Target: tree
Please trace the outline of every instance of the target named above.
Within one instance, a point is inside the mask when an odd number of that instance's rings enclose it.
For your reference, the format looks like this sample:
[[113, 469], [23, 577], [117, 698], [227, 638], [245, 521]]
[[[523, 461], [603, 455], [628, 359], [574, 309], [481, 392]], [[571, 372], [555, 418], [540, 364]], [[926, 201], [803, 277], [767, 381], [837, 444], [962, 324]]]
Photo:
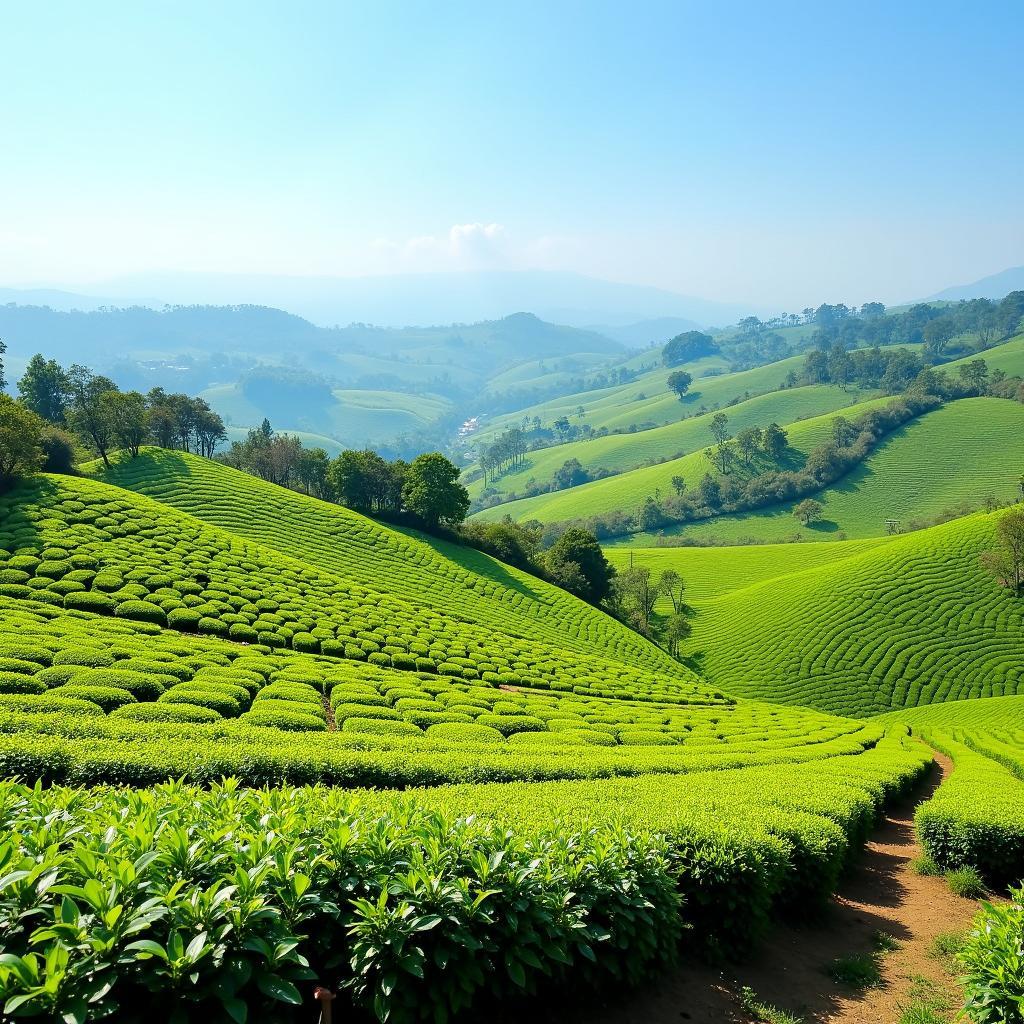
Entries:
[[806, 526], [819, 520], [824, 512], [824, 508], [821, 503], [811, 498], [807, 498], [798, 503], [793, 510], [793, 515]]
[[718, 444], [721, 444], [728, 440], [731, 436], [728, 430], [728, 417], [722, 412], [717, 412], [712, 419], [710, 427], [713, 437]]
[[698, 331], [688, 331], [674, 337], [667, 342], [662, 350], [662, 361], [665, 366], [674, 366], [716, 353], [718, 349], [713, 337]]
[[982, 554], [981, 559], [983, 566], [995, 575], [999, 582], [1016, 597], [1024, 596], [1024, 510], [1015, 508], [1002, 516], [998, 524], [996, 532], [999, 546]]
[[65, 418], [65, 411], [68, 400], [68, 378], [62, 367], [54, 360], [45, 360], [41, 354], [35, 354], [30, 360], [24, 374], [18, 382], [18, 390], [21, 401], [30, 410], [51, 423], [62, 424]]
[[754, 456], [762, 446], [762, 431], [757, 426], [744, 428], [738, 432], [736, 439], [736, 445], [740, 455], [747, 467], [751, 467]]
[[653, 496], [648, 495], [637, 514], [637, 526], [642, 531], [650, 531], [658, 529], [665, 524], [664, 511]]
[[108, 422], [112, 439], [117, 446], [127, 451], [131, 457], [136, 457], [147, 436], [148, 426], [146, 403], [142, 394], [136, 391], [123, 393], [116, 391], [107, 391], [99, 397], [100, 415]]
[[958, 373], [966, 385], [979, 396], [985, 393], [988, 382], [988, 368], [984, 359], [975, 359], [964, 365], [959, 366]]
[[660, 593], [657, 582], [653, 579], [651, 571], [647, 566], [637, 566], [618, 573], [614, 581], [615, 603], [619, 616], [636, 630], [646, 636], [651, 636], [651, 618]]
[[666, 569], [661, 574], [658, 584], [660, 592], [669, 598], [673, 606], [673, 611], [678, 613], [689, 609], [683, 600], [683, 595], [685, 591], [685, 583], [679, 573], [672, 569]]
[[775, 462], [779, 462], [785, 455], [788, 449], [788, 436], [786, 431], [776, 423], [772, 422], [763, 430], [762, 439], [765, 454]]
[[671, 372], [667, 379], [667, 385], [670, 391], [674, 392], [679, 400], [682, 400], [692, 383], [693, 379], [692, 375], [685, 371], [679, 370]]
[[73, 364], [67, 372], [71, 403], [66, 414], [69, 426], [82, 439], [84, 443], [102, 459], [106, 468], [110, 466], [108, 453], [113, 442], [113, 425], [109, 416], [109, 403], [102, 402], [102, 396], [109, 392], [117, 391], [116, 385], [108, 378], [94, 374], [85, 366]]
[[366, 511], [370, 509], [372, 501], [372, 483], [364, 452], [344, 450], [332, 462], [328, 471], [328, 479], [338, 501], [350, 508]]
[[671, 484], [677, 496], [682, 496], [686, 487], [686, 480], [680, 475], [674, 475], [671, 479]]
[[554, 421], [554, 428], [563, 439], [564, 440], [568, 436], [571, 431], [571, 425], [567, 417], [563, 415]]
[[692, 626], [686, 614], [679, 612], [675, 612], [666, 619], [663, 629], [665, 642], [669, 652], [674, 657], [678, 657], [680, 643], [689, 638], [692, 633]]
[[721, 507], [721, 487], [717, 480], [709, 474], [705, 474], [698, 486], [697, 493], [698, 499], [703, 506], [713, 510]]
[[429, 525], [462, 523], [471, 503], [466, 489], [459, 481], [460, 470], [442, 454], [436, 452], [417, 456], [409, 466], [402, 492], [402, 499], [406, 509]]
[[329, 499], [331, 495], [331, 489], [328, 478], [331, 461], [327, 452], [322, 448], [317, 447], [310, 449], [303, 449], [300, 453], [296, 463], [295, 474], [297, 480], [307, 494], [323, 499]]
[[39, 471], [43, 463], [44, 453], [41, 443], [44, 426], [44, 421], [34, 413], [6, 394], [0, 393], [0, 489], [6, 488], [18, 477]]
[[589, 531], [580, 527], [568, 527], [548, 551], [545, 557], [545, 566], [554, 582], [592, 604], [598, 604], [608, 596], [615, 570], [606, 558], [595, 536]]
[[6, 387], [6, 381], [4, 375], [4, 364], [3, 357], [6, 351], [6, 345], [1, 338], [0, 341], [0, 392]]
[[570, 458], [554, 473], [553, 482], [555, 489], [564, 489], [580, 485], [589, 481], [590, 476], [577, 458]]

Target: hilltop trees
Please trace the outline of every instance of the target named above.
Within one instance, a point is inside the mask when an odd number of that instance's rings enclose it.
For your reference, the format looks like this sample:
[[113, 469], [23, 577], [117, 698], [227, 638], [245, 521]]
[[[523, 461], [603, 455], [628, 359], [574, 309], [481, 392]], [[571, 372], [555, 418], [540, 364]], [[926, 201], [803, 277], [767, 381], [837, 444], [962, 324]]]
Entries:
[[90, 369], [79, 364], [73, 364], [67, 374], [70, 403], [67, 413], [67, 420], [70, 427], [94, 453], [102, 459], [106, 467], [110, 468], [109, 453], [114, 444], [114, 429], [110, 414], [109, 402], [103, 402], [103, 396], [118, 389], [113, 381], [104, 376], [94, 374]]
[[406, 509], [429, 525], [462, 523], [469, 509], [470, 501], [467, 490], [459, 481], [460, 470], [439, 452], [418, 455], [408, 467], [402, 489], [402, 500]]
[[41, 445], [44, 424], [40, 417], [6, 394], [0, 393], [0, 489], [4, 489], [20, 476], [35, 472], [43, 465], [44, 453]]
[[671, 373], [667, 379], [667, 385], [670, 391], [676, 394], [681, 401], [692, 384], [693, 378], [691, 374], [685, 371], [678, 370]]
[[63, 424], [69, 396], [70, 383], [64, 369], [54, 360], [46, 360], [42, 355], [37, 353], [30, 360], [24, 374], [17, 384], [20, 399], [26, 407], [52, 424]]
[[608, 597], [615, 570], [607, 560], [593, 533], [579, 527], [570, 527], [563, 533], [547, 552], [544, 562], [552, 581], [592, 604], [599, 604]]
[[818, 521], [821, 517], [824, 511], [822, 504], [816, 500], [811, 498], [807, 498], [799, 502], [793, 509], [793, 515], [802, 523], [806, 526]]
[[719, 349], [711, 336], [698, 331], [688, 331], [674, 337], [667, 342], [662, 350], [662, 361], [665, 366], [671, 367], [706, 356], [716, 353]]
[[1024, 510], [1015, 508], [1002, 516], [996, 530], [998, 547], [983, 553], [981, 559], [983, 566], [987, 569], [1017, 598], [1024, 596]]

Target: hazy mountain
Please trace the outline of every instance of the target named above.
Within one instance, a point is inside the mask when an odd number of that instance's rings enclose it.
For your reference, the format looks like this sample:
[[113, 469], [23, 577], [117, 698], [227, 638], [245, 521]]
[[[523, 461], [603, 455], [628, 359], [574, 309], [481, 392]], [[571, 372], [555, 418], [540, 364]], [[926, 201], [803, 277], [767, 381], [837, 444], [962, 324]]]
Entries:
[[0, 287], [0, 305], [11, 303], [27, 306], [45, 306], [58, 311], [91, 311], [103, 307], [124, 306], [136, 303], [152, 307], [160, 307], [163, 303], [151, 297], [144, 297], [131, 299], [124, 297], [119, 298], [88, 296], [62, 290], [43, 288], [21, 289]]
[[717, 303], [656, 288], [610, 282], [570, 272], [528, 271], [487, 271], [352, 277], [294, 277], [267, 275], [188, 273], [148, 273], [120, 277], [104, 283], [104, 290], [132, 296], [159, 294], [168, 302], [180, 304], [258, 304], [286, 309], [322, 326], [368, 323], [390, 326], [451, 324], [495, 320], [520, 310], [529, 310], [544, 320], [582, 328], [591, 324], [628, 325], [647, 319], [666, 317], [681, 318], [703, 325], [725, 325], [758, 310], [748, 305]]
[[322, 328], [300, 317], [275, 308], [256, 306], [192, 306], [61, 311], [42, 306], [0, 305], [0, 336], [6, 340], [11, 358], [24, 360], [37, 351], [64, 362], [90, 362], [98, 368], [131, 361], [195, 367], [197, 360], [215, 365], [219, 372], [239, 366], [239, 359], [299, 365], [351, 386], [388, 387], [399, 383], [427, 389], [435, 380], [471, 388], [501, 370], [532, 359], [591, 353], [613, 357], [623, 353], [622, 344], [599, 333], [545, 322], [530, 313], [516, 313], [501, 319], [472, 324], [421, 328], [389, 328], [357, 324], [342, 328]]
[[928, 300], [958, 301], [962, 299], [987, 298], [999, 301], [1012, 291], [1024, 290], [1024, 266], [1017, 266], [983, 278], [971, 284], [951, 287], [930, 296]]
[[661, 317], [620, 326], [614, 325], [592, 325], [591, 329], [621, 343], [628, 348], [646, 348], [653, 344], [661, 345], [673, 337], [683, 332], [700, 328], [696, 321], [675, 317]]

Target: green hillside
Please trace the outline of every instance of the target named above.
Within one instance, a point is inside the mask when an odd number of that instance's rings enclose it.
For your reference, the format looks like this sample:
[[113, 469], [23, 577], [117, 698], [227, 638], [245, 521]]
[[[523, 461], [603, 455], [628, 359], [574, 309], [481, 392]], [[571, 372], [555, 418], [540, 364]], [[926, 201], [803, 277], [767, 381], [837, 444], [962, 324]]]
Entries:
[[[835, 484], [813, 495], [825, 507], [821, 521], [808, 527], [800, 526], [791, 514], [795, 501], [744, 514], [722, 516], [667, 531], [696, 539], [782, 541], [799, 532], [806, 538], [826, 538], [840, 532], [851, 538], [885, 535], [887, 518], [905, 524], [914, 519], [928, 519], [965, 503], [977, 506], [990, 497], [1004, 502], [1017, 496], [1024, 459], [1024, 405], [995, 398], [974, 398], [955, 401], [908, 423], [884, 439], [865, 461]], [[631, 544], [643, 544], [651, 539], [641, 534], [627, 541]], [[646, 493], [647, 481], [637, 483], [637, 493]]]
[[[666, 496], [673, 493], [672, 477], [680, 475], [691, 488], [706, 474], [720, 475], [716, 466], [701, 449], [681, 458], [595, 481], [573, 488], [506, 503], [477, 513], [476, 518], [493, 521], [509, 514], [516, 521], [537, 520], [544, 523], [609, 513], [618, 510], [636, 510], [646, 497], [659, 492]], [[838, 414], [850, 419], [870, 409], [884, 405], [890, 399], [882, 398], [860, 402], [836, 412], [819, 416], [787, 426], [791, 455], [784, 468], [791, 469], [802, 465], [808, 453], [828, 436], [832, 422]], [[737, 466], [733, 471], [742, 478], [750, 472]], [[709, 436], [704, 444], [711, 445], [714, 439]]]
[[[691, 547], [606, 547], [606, 556], [620, 571], [632, 567], [648, 567], [655, 576], [667, 570], [673, 570], [681, 575], [686, 585], [686, 601], [699, 601], [721, 596], [766, 580], [829, 565], [888, 543], [891, 537], [855, 541]], [[659, 608], [666, 609], [671, 604], [665, 597]]]
[[[690, 417], [663, 426], [634, 433], [621, 433], [564, 444], [529, 452], [522, 467], [505, 473], [490, 483], [490, 489], [503, 494], [520, 491], [532, 480], [541, 484], [549, 482], [558, 468], [570, 459], [577, 459], [588, 472], [595, 474], [602, 470], [619, 473], [655, 462], [673, 459], [706, 447], [714, 441], [709, 427], [714, 412], [697, 415], [691, 414], [689, 403], [679, 403], [679, 411]], [[816, 385], [773, 392], [738, 403], [727, 410], [731, 430], [735, 432], [751, 426], [763, 426], [773, 421], [782, 425], [821, 415], [854, 404], [864, 397], [864, 392], [829, 385]], [[485, 488], [481, 477], [466, 485], [472, 497], [478, 496]]]
[[[360, 447], [388, 441], [401, 434], [426, 428], [451, 409], [451, 402], [438, 396], [408, 394], [404, 392], [334, 389], [331, 403], [307, 408], [300, 413], [294, 412], [287, 423], [276, 424], [285, 432], [314, 437], [312, 443], [327, 447], [315, 437], [324, 435], [333, 440], [333, 447]], [[267, 411], [252, 402], [246, 396], [240, 383], [208, 388], [200, 395], [236, 429], [246, 430], [259, 426]]]
[[693, 639], [687, 647], [709, 680], [730, 693], [816, 707], [836, 713], [862, 715], [942, 701], [1024, 693], [1024, 649], [1019, 641], [1024, 623], [1024, 605], [1007, 594], [979, 564], [979, 554], [993, 544], [996, 512], [961, 519], [783, 577], [768, 578], [696, 603]]
[[[574, 423], [588, 424], [595, 430], [605, 427], [611, 430], [659, 426], [677, 421], [684, 410], [695, 411], [702, 407], [725, 406], [731, 402], [780, 388], [790, 372], [799, 373], [804, 357], [795, 357], [737, 373], [727, 373], [721, 356], [711, 356], [672, 368], [659, 366], [644, 373], [628, 384], [565, 396], [494, 418], [472, 439], [476, 442], [490, 442], [504, 430], [537, 416], [547, 425], [564, 414]], [[667, 387], [667, 377], [678, 368], [692, 373], [695, 380], [683, 404]], [[582, 418], [576, 414], [580, 406], [585, 410]], [[648, 353], [644, 360], [651, 362], [653, 357]]]

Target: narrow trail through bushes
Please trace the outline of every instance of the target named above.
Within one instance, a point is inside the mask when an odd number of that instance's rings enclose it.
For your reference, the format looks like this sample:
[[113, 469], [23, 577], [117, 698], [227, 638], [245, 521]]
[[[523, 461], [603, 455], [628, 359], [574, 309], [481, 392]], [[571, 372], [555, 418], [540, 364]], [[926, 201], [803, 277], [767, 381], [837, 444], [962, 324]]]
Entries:
[[[941, 961], [931, 953], [937, 935], [966, 929], [976, 911], [977, 903], [952, 895], [942, 877], [921, 877], [910, 866], [921, 851], [913, 830], [914, 807], [930, 796], [953, 767], [949, 759], [936, 753], [936, 767], [926, 788], [892, 807], [867, 844], [863, 855], [840, 887], [819, 924], [794, 926], [782, 924], [774, 928], [749, 962], [719, 970], [685, 965], [639, 992], [624, 993], [622, 999], [559, 1013], [562, 1024], [665, 1024], [748, 1024], [759, 1019], [742, 1010], [740, 992], [748, 985], [760, 1000], [813, 1024], [895, 1024], [923, 979], [949, 998], [951, 1008], [959, 1005], [959, 993]], [[893, 951], [879, 954], [881, 985], [859, 992], [835, 982], [828, 972], [837, 959], [875, 951], [878, 933], [886, 933], [899, 943]]]

